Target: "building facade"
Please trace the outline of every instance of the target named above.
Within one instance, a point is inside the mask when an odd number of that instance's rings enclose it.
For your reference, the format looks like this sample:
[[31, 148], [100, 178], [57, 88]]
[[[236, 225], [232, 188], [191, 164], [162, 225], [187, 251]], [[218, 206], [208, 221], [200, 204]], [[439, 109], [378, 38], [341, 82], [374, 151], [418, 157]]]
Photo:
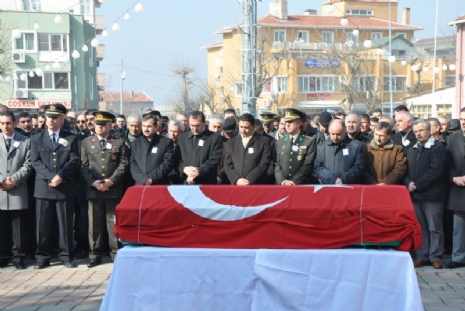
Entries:
[[[378, 1], [358, 0], [334, 1], [323, 3], [321, 7], [322, 15], [317, 15], [316, 10], [308, 10], [302, 15], [288, 15], [286, 0], [279, 0], [271, 4], [269, 14], [258, 18], [257, 47], [257, 112], [270, 111], [278, 113], [287, 107], [296, 107], [310, 113], [316, 113], [326, 109], [362, 112], [367, 112], [376, 107], [382, 108], [385, 114], [390, 114], [392, 108], [404, 102], [407, 96], [420, 93], [432, 88], [433, 67], [441, 68], [440, 72], [435, 71], [436, 76], [435, 83], [436, 88], [446, 87], [454, 73], [449, 67], [452, 60], [438, 58], [435, 67], [429, 54], [415, 48], [414, 41], [415, 32], [423, 28], [410, 25], [410, 9], [404, 8], [399, 22], [397, 14], [398, 2], [383, 0]], [[204, 47], [207, 51], [208, 63], [208, 72], [210, 84], [218, 89], [218, 101], [223, 103], [223, 108], [234, 107], [240, 114], [242, 87], [242, 64], [241, 60], [242, 34], [241, 25], [232, 25], [216, 32], [223, 37], [221, 41]], [[389, 8], [391, 8], [391, 24], [389, 20]], [[442, 70], [445, 64], [448, 69]]]
[[97, 81], [97, 74], [98, 62], [103, 59], [104, 46], [98, 45], [92, 46], [91, 41], [104, 29], [104, 18], [95, 15], [95, 8], [100, 2], [83, 0], [79, 2], [68, 0], [61, 1], [43, 0], [39, 1], [21, 0], [4, 0], [0, 5], [0, 30], [6, 40], [2, 41], [4, 52], [0, 57], [1, 70], [0, 97], [1, 103], [17, 111], [36, 111], [40, 106], [58, 102], [64, 104], [68, 109], [76, 111], [89, 108], [97, 108], [99, 100]]
[[[154, 109], [154, 104], [153, 99], [149, 97], [146, 93], [142, 92], [131, 92], [124, 92], [122, 100], [123, 112], [124, 116], [129, 116], [132, 114], [136, 114], [141, 115], [149, 109]], [[99, 106], [99, 110], [102, 110], [110, 112], [116, 115], [120, 114], [121, 104], [121, 92], [113, 92], [103, 91], [99, 93], [100, 99]]]

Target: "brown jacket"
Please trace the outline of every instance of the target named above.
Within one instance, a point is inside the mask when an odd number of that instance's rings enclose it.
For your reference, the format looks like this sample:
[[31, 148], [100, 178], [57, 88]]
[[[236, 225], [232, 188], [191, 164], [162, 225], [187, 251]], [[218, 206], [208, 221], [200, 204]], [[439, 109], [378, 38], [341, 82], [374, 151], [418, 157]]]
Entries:
[[407, 170], [407, 164], [405, 155], [402, 147], [394, 144], [392, 140], [389, 140], [382, 150], [377, 145], [373, 139], [367, 146], [367, 162], [366, 160], [367, 167], [363, 176], [363, 184], [376, 184], [380, 183], [391, 184], [402, 184], [403, 178], [405, 177]]

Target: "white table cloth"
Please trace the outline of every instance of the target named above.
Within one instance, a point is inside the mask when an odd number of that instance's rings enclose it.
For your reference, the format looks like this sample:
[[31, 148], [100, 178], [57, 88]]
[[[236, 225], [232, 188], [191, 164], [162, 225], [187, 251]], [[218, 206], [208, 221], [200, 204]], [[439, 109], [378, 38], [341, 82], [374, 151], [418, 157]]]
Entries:
[[116, 311], [121, 310], [180, 311], [218, 311], [309, 310], [380, 311], [423, 310], [419, 287], [412, 261], [408, 253], [388, 250], [341, 249], [331, 250], [296, 250], [268, 249], [252, 250], [230, 249], [193, 249], [142, 247], [125, 247], [118, 252], [108, 287], [100, 310]]

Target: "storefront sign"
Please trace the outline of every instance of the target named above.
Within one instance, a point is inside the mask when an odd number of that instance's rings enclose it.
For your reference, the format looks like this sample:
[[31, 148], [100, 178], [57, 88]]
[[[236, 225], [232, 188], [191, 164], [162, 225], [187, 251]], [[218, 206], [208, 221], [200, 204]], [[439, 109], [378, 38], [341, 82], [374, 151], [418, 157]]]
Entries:
[[331, 98], [331, 94], [329, 93], [310, 93], [308, 94], [307, 95], [307, 99], [329, 99]]
[[50, 105], [59, 103], [64, 105], [67, 109], [71, 109], [71, 101], [69, 100], [31, 100], [9, 99], [4, 99], [1, 103], [12, 109], [37, 109], [45, 105]]
[[340, 64], [338, 60], [336, 59], [329, 59], [331, 60], [325, 59], [310, 59], [310, 58], [305, 61], [305, 66], [311, 68], [316, 68], [335, 67], [339, 67]]

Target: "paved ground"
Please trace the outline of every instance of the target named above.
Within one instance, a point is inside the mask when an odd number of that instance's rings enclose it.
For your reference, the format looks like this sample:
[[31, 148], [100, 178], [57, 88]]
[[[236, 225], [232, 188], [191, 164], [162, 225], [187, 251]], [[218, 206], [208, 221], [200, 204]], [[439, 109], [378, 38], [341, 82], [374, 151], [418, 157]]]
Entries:
[[[87, 260], [76, 261], [80, 265], [75, 269], [66, 269], [57, 262], [50, 267], [40, 271], [32, 269], [35, 261], [28, 261], [26, 270], [20, 271], [11, 266], [0, 270], [0, 310], [21, 311], [98, 311], [113, 267], [108, 257], [103, 264], [93, 269], [86, 268]], [[448, 269], [436, 270], [431, 267], [424, 267], [417, 270], [418, 280], [424, 305], [426, 311], [465, 311], [465, 268], [453, 270]], [[449, 261], [448, 257], [445, 261]]]
[[106, 257], [102, 265], [92, 269], [87, 268], [88, 260], [77, 260], [78, 267], [74, 269], [67, 269], [56, 261], [51, 263], [51, 267], [41, 270], [34, 270], [35, 260], [30, 260], [26, 263], [28, 268], [24, 270], [17, 270], [12, 266], [0, 270], [0, 310], [23, 311], [67, 311], [71, 310], [76, 311], [95, 311], [99, 310], [113, 266], [110, 261], [110, 257]]

